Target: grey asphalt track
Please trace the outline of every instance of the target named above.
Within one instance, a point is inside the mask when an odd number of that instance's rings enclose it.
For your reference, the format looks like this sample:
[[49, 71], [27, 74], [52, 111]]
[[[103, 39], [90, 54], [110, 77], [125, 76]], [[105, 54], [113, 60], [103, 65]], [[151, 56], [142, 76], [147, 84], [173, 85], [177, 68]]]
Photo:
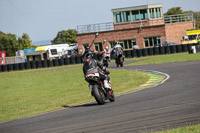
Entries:
[[[114, 133], [127, 133], [125, 132], [135, 133], [157, 131], [174, 128], [187, 125], [198, 124], [200, 123], [200, 61], [195, 61], [191, 62], [186, 62], [174, 63], [133, 66], [127, 66], [122, 69], [134, 70], [137, 69], [149, 70], [153, 70], [167, 73], [170, 77], [167, 81], [160, 85], [135, 92], [118, 96], [113, 104], [109, 102], [104, 105], [97, 105], [96, 102], [89, 103], [73, 107], [67, 108], [39, 115], [7, 122], [3, 123], [0, 123], [0, 133], [105, 133], [109, 132]], [[114, 64], [109, 67], [114, 68]]]

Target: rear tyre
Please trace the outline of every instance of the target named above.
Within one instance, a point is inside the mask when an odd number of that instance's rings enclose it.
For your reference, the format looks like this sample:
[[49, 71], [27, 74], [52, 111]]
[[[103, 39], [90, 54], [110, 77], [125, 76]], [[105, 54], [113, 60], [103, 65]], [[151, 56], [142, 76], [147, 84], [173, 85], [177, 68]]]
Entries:
[[95, 98], [98, 104], [102, 105], [105, 104], [106, 99], [105, 96], [105, 95], [102, 89], [100, 89], [98, 85], [94, 85], [93, 88], [93, 95]]

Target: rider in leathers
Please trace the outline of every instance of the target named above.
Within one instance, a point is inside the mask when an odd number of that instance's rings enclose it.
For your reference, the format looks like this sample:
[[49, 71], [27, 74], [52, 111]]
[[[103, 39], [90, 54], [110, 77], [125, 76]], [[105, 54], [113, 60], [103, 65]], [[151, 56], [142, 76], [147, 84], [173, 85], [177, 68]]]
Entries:
[[[104, 81], [104, 87], [111, 90], [111, 86], [110, 79], [108, 75], [105, 75], [108, 74], [110, 74], [108, 73], [110, 72], [103, 68], [103, 67], [98, 61], [93, 58], [93, 54], [91, 53], [87, 53], [86, 52], [85, 57], [83, 68], [84, 76], [85, 78], [87, 74], [95, 73], [99, 73], [100, 77], [101, 80]], [[102, 73], [104, 72], [103, 71], [106, 73], [106, 74]]]

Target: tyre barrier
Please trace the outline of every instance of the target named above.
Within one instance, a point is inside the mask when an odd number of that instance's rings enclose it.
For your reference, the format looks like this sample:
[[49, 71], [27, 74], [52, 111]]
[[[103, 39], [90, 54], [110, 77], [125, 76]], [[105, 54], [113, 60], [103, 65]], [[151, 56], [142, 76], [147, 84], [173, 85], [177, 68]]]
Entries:
[[172, 54], [176, 53], [176, 46], [170, 46], [170, 53]]
[[42, 66], [43, 68], [47, 68], [48, 67], [47, 60], [43, 60], [42, 62]]
[[18, 71], [19, 69], [19, 64], [13, 64], [13, 70]]
[[142, 49], [142, 56], [148, 56], [148, 50], [146, 49]]
[[48, 67], [53, 67], [53, 61], [52, 60], [49, 60], [47, 61]]
[[0, 72], [2, 72], [2, 65], [0, 65]]
[[170, 47], [169, 46], [165, 46], [164, 48], [165, 50], [165, 54], [170, 54]]
[[132, 56], [131, 55], [131, 51], [129, 50], [127, 51], [125, 51], [125, 57], [127, 58], [131, 58]]
[[53, 65], [54, 67], [59, 66], [59, 62], [58, 59], [54, 59], [53, 61]]
[[36, 68], [42, 68], [42, 61], [40, 60], [38, 61], [36, 61]]
[[159, 49], [159, 47], [154, 47], [156, 48], [153, 48], [154, 55], [159, 55], [160, 54]]
[[70, 63], [69, 58], [64, 58], [64, 65], [69, 65]]
[[31, 69], [36, 69], [36, 61], [31, 61]]
[[7, 65], [3, 65], [1, 66], [2, 72], [7, 72]]
[[154, 55], [154, 53], [153, 48], [148, 48], [148, 55], [150, 56]]
[[181, 53], [182, 51], [182, 46], [180, 45], [176, 45], [176, 53]]
[[27, 69], [31, 69], [31, 65], [30, 62], [26, 62], [25, 65], [26, 70]]
[[187, 44], [185, 45], [185, 44], [180, 46], [182, 46], [182, 52], [188, 52], [188, 45]]
[[7, 68], [9, 72], [12, 71], [13, 71], [13, 64], [9, 64], [8, 63]]
[[137, 55], [137, 57], [141, 57], [142, 55], [142, 50], [141, 49], [137, 49], [136, 51]]
[[75, 64], [75, 57], [73, 56], [71, 57], [70, 58], [70, 64]]
[[135, 49], [134, 49], [132, 50], [131, 51], [131, 56], [133, 57], [137, 57], [137, 54]]
[[[75, 59], [76, 64], [81, 64], [81, 56], [76, 56]], [[96, 57], [97, 57], [97, 56], [96, 55]]]
[[159, 47], [159, 54], [165, 54], [165, 50], [164, 47]]
[[62, 58], [58, 60], [59, 62], [59, 66], [63, 66], [64, 64], [64, 58]]
[[25, 63], [19, 63], [19, 70], [24, 70], [25, 68]]

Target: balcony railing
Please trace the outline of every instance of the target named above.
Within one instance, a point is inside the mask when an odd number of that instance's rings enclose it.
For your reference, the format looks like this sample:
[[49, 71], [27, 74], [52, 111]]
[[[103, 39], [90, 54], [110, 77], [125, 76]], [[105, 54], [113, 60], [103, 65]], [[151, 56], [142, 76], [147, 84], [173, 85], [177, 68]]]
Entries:
[[[82, 25], [77, 26], [77, 30], [78, 34], [89, 33], [95, 32], [108, 31], [112, 30], [121, 29], [133, 28], [146, 26], [150, 25], [149, 26], [161, 24], [155, 21], [153, 21], [157, 19], [152, 19], [148, 20], [136, 21], [132, 21], [128, 23], [127, 22], [127, 26], [122, 27], [123, 23], [115, 23], [115, 27], [113, 22], [101, 23], [98, 24]], [[168, 15], [163, 17], [163, 22], [164, 24], [173, 23], [185, 22], [189, 21], [193, 21], [193, 15], [192, 13], [188, 13], [186, 14]]]

